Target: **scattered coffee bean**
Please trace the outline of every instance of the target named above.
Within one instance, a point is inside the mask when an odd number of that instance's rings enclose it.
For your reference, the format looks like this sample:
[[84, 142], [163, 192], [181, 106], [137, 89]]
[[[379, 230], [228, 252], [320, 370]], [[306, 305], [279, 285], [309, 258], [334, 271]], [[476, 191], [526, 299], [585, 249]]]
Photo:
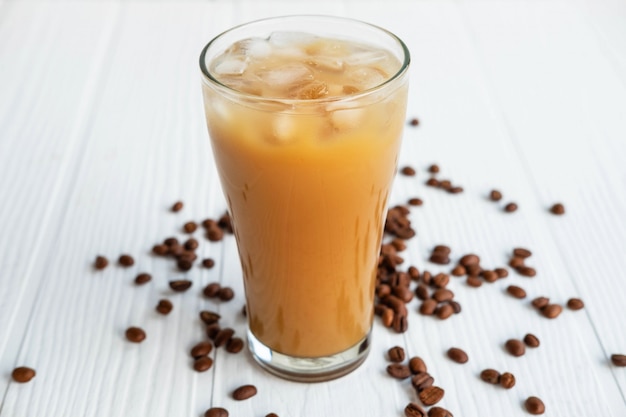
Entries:
[[171, 208], [171, 211], [175, 212], [179, 212], [183, 207], [184, 205], [182, 201], [176, 201]]
[[463, 276], [467, 274], [467, 272], [464, 266], [460, 265], [457, 265], [456, 267], [452, 269], [451, 274], [454, 276], [458, 277]]
[[529, 333], [530, 334], [526, 334], [523, 340], [525, 344], [529, 347], [534, 348], [539, 347], [540, 343], [539, 339], [534, 335]]
[[454, 298], [454, 294], [453, 292], [449, 290], [444, 288], [439, 288], [441, 289], [438, 289], [433, 293], [432, 298], [438, 302], [450, 301]]
[[166, 238], [163, 243], [167, 246], [170, 247], [179, 245], [179, 242], [177, 238], [173, 237], [168, 237], [170, 238]]
[[524, 260], [523, 258], [514, 256], [509, 261], [509, 266], [516, 269], [524, 266]]
[[510, 213], [514, 212], [518, 209], [518, 205], [516, 203], [512, 202], [505, 205], [504, 210], [505, 212]]
[[514, 375], [508, 372], [506, 372], [501, 375], [500, 380], [500, 384], [503, 388], [507, 389], [511, 389], [515, 384], [516, 381]]
[[550, 210], [553, 214], [557, 215], [561, 215], [565, 214], [565, 210], [564, 205], [560, 203], [557, 203], [553, 205]]
[[567, 301], [567, 307], [572, 310], [579, 310], [584, 308], [584, 303], [581, 299], [577, 298], [572, 298]]
[[428, 186], [434, 187], [438, 187], [439, 185], [439, 181], [435, 178], [430, 178], [424, 183]]
[[492, 283], [498, 280], [499, 278], [498, 274], [494, 271], [490, 270], [483, 270], [481, 274], [484, 280], [489, 283]]
[[508, 277], [509, 273], [508, 272], [505, 268], [496, 268], [494, 271], [500, 279]]
[[415, 126], [414, 127], [419, 125], [419, 120], [416, 118], [412, 118], [409, 123], [411, 126]]
[[521, 266], [515, 269], [521, 275], [527, 277], [532, 277], [536, 276], [536, 271], [534, 268], [525, 266]]
[[280, 417], [276, 414], [274, 413], [270, 413], [265, 416], [266, 417]]
[[197, 240], [193, 238], [189, 238], [184, 244], [185, 249], [192, 251], [198, 248], [199, 246], [199, 244]]
[[15, 368], [12, 372], [12, 378], [15, 382], [22, 383], [26, 383], [33, 379], [36, 375], [36, 371], [28, 367], [23, 366]]
[[244, 343], [242, 339], [237, 337], [233, 337], [227, 342], [226, 347], [226, 351], [230, 353], [238, 353], [243, 349], [244, 345]]
[[553, 319], [559, 316], [562, 311], [562, 307], [560, 305], [556, 304], [549, 304], [543, 308], [542, 307], [541, 312], [545, 318]]
[[483, 271], [479, 264], [475, 264], [477, 265], [470, 265], [466, 266], [466, 268], [468, 275], [473, 276], [479, 276], [481, 275]]
[[152, 251], [155, 254], [160, 256], [164, 256], [168, 254], [169, 252], [169, 248], [167, 245], [163, 244], [157, 244], [153, 246]]
[[452, 300], [450, 301], [449, 302], [450, 306], [453, 308], [454, 314], [459, 314], [461, 311], [462, 310], [461, 305], [457, 302], [453, 300]]
[[196, 231], [197, 229], [197, 224], [191, 220], [183, 225], [183, 228], [184, 232], [190, 234]]
[[126, 330], [125, 334], [128, 341], [135, 343], [141, 343], [146, 338], [146, 334], [144, 330], [138, 327], [130, 327]]
[[427, 414], [425, 410], [419, 405], [415, 403], [411, 402], [405, 407], [404, 411], [405, 417], [427, 417]]
[[208, 370], [212, 367], [213, 363], [213, 361], [210, 357], [206, 356], [202, 356], [194, 361], [193, 367], [195, 371], [200, 372], [204, 372]]
[[433, 315], [435, 312], [437, 308], [437, 301], [436, 301], [432, 299], [428, 299], [424, 301], [423, 302], [419, 309], [420, 314], [425, 315]]
[[388, 328], [392, 326], [394, 318], [395, 313], [394, 312], [391, 308], [386, 308], [383, 312], [381, 316], [381, 320], [383, 325]]
[[400, 172], [404, 175], [407, 176], [415, 176], [416, 174], [416, 173], [415, 169], [409, 166], [406, 166], [402, 168]]
[[520, 287], [513, 285], [509, 285], [506, 290], [509, 294], [515, 298], [520, 299], [522, 299], [526, 297], [526, 291]]
[[220, 332], [221, 328], [219, 324], [218, 323], [214, 323], [212, 324], [207, 326], [205, 330], [207, 335], [211, 340], [215, 340], [216, 336]]
[[227, 417], [229, 416], [229, 412], [225, 409], [220, 407], [214, 407], [209, 409], [205, 412], [204, 417]]
[[253, 385], [243, 385], [238, 388], [234, 391], [232, 396], [236, 400], [240, 401], [248, 399], [257, 394], [257, 388]]
[[182, 271], [187, 271], [191, 269], [193, 264], [192, 263], [192, 262], [186, 259], [178, 259], [177, 262], [177, 267]]
[[422, 206], [423, 204], [423, 200], [419, 198], [410, 198], [407, 203], [412, 206]]
[[173, 308], [173, 304], [169, 300], [165, 299], [160, 299], [156, 307], [156, 311], [160, 313], [160, 314], [167, 315], [171, 312]]
[[129, 267], [133, 265], [134, 264], [134, 260], [131, 255], [126, 254], [124, 254], [120, 256], [118, 260], [119, 264], [124, 267]]
[[611, 357], [611, 361], [615, 366], [620, 367], [626, 367], [626, 355], [622, 354], [613, 354]]
[[411, 371], [407, 365], [396, 363], [388, 365], [386, 369], [388, 374], [394, 378], [399, 379], [406, 379], [412, 375]]
[[434, 383], [434, 379], [431, 375], [426, 372], [420, 372], [416, 374], [411, 378], [411, 384], [415, 390], [418, 394], [426, 388], [431, 387]]
[[431, 386], [426, 388], [425, 388], [419, 393], [419, 397], [421, 401], [424, 405], [429, 406], [433, 405], [439, 402], [443, 397], [445, 392], [442, 388], [435, 386]]
[[217, 295], [220, 300], [224, 301], [228, 301], [232, 300], [234, 296], [234, 292], [232, 288], [228, 287], [223, 287], [221, 288], [220, 288]]
[[192, 286], [192, 282], [188, 280], [174, 280], [169, 282], [169, 285], [172, 290], [178, 292], [183, 292], [187, 290]]
[[419, 280], [420, 274], [418, 269], [414, 266], [410, 266], [407, 271], [412, 280]]
[[518, 257], [524, 259], [529, 258], [531, 255], [532, 257], [532, 252], [530, 250], [523, 248], [514, 248], [513, 252], [513, 256]]
[[421, 373], [419, 372], [425, 373], [427, 372], [427, 368], [425, 363], [422, 358], [416, 356], [411, 358], [408, 365], [411, 372], [411, 373], [416, 374]]
[[405, 352], [403, 348], [399, 346], [391, 347], [388, 351], [388, 356], [390, 361], [393, 362], [398, 363], [404, 361], [405, 357]]
[[541, 399], [537, 397], [531, 396], [526, 399], [525, 404], [526, 409], [530, 414], [535, 415], [540, 415], [544, 413], [545, 411], [545, 406]]
[[422, 274], [422, 280], [426, 285], [430, 285], [432, 280], [432, 274], [428, 271], [424, 271]]
[[501, 377], [500, 373], [496, 370], [492, 369], [486, 369], [481, 372], [480, 377], [482, 381], [492, 384], [499, 384], [500, 382]]
[[423, 301], [429, 298], [430, 296], [428, 288], [424, 284], [420, 284], [416, 287], [415, 292], [417, 298]]
[[463, 350], [459, 348], [451, 347], [447, 352], [448, 357], [453, 361], [460, 364], [464, 364], [464, 363], [468, 362], [468, 357], [467, 353]]
[[221, 316], [217, 313], [210, 311], [202, 310], [199, 314], [201, 320], [207, 325], [213, 324], [218, 322], [220, 320]]
[[436, 406], [431, 408], [428, 412], [428, 417], [453, 417], [453, 414], [449, 411], [443, 408]]
[[435, 276], [434, 276], [432, 280], [432, 284], [436, 287], [441, 289], [447, 286], [449, 282], [450, 278], [448, 274], [442, 273], [440, 273]]
[[459, 264], [467, 268], [467, 267], [475, 265], [477, 265], [480, 263], [480, 259], [477, 255], [473, 254], [468, 254], [464, 256], [459, 260]]
[[218, 283], [210, 283], [203, 289], [203, 293], [206, 297], [211, 298], [217, 297], [219, 292], [222, 286]]
[[233, 336], [235, 332], [233, 329], [229, 328], [226, 328], [219, 330], [219, 332], [215, 335], [214, 342], [215, 347], [218, 348], [226, 344]]
[[450, 263], [450, 259], [449, 258], [446, 254], [440, 253], [435, 252], [430, 256], [429, 261], [433, 263], [441, 265], [445, 265]]
[[393, 318], [392, 328], [398, 333], [403, 333], [407, 331], [408, 329], [408, 319], [406, 314], [405, 313], [403, 314], [394, 314], [394, 320]]
[[95, 260], [94, 265], [95, 269], [100, 270], [101, 270], [105, 269], [108, 265], [108, 260], [106, 257], [102, 256], [97, 256]]
[[532, 302], [533, 307], [537, 308], [538, 309], [542, 309], [548, 305], [550, 300], [548, 299], [550, 298], [542, 297], [536, 297]]
[[494, 189], [494, 190], [491, 191], [489, 197], [492, 201], [496, 202], [501, 200], [502, 198], [502, 193], [499, 191]]
[[476, 276], [468, 276], [466, 280], [466, 282], [468, 286], [476, 288], [481, 286], [483, 282], [481, 279]]
[[454, 315], [454, 311], [453, 307], [448, 304], [445, 304], [437, 308], [436, 313], [437, 317], [442, 320], [448, 319], [453, 313]]
[[202, 266], [208, 269], [213, 268], [215, 264], [215, 262], [214, 260], [210, 258], [203, 259]]
[[207, 341], [203, 341], [198, 343], [191, 349], [190, 354], [194, 359], [197, 359], [203, 356], [207, 356], [212, 350], [213, 349], [213, 345], [209, 342]]
[[525, 346], [523, 342], [519, 340], [515, 339], [509, 339], [505, 344], [505, 349], [512, 355], [516, 357], [519, 357], [525, 354]]
[[136, 283], [134, 284], [140, 285], [144, 284], [148, 282], [152, 279], [151, 275], [147, 273], [141, 273], [137, 275], [134, 282]]
[[429, 166], [428, 171], [431, 173], [435, 174], [440, 172], [440, 168], [437, 164], [433, 164]]

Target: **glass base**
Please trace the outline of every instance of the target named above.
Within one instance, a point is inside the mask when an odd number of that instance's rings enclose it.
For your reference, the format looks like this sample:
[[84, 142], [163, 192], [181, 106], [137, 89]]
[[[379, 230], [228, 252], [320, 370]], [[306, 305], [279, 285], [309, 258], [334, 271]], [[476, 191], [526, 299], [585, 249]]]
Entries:
[[277, 376], [290, 380], [300, 382], [321, 382], [338, 378], [349, 373], [358, 367], [366, 358], [370, 349], [371, 330], [362, 340], [346, 350], [330, 356], [309, 358], [305, 357], [294, 357], [274, 351], [261, 342], [248, 329], [248, 345], [253, 357], [264, 369]]

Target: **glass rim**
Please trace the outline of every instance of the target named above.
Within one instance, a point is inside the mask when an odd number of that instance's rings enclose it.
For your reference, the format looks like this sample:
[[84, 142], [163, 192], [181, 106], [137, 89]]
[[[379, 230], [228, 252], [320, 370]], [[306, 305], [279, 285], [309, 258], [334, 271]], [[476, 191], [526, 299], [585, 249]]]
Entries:
[[[294, 14], [292, 15], [287, 15], [263, 18], [243, 23], [232, 27], [220, 33], [211, 39], [204, 47], [201, 52], [199, 59], [199, 63], [204, 82], [209, 83], [226, 93], [242, 98], [252, 99], [257, 102], [279, 102], [289, 104], [312, 104], [327, 103], [357, 99], [373, 94], [385, 88], [403, 76], [408, 70], [410, 63], [410, 53], [405, 43], [396, 35], [390, 31], [374, 24], [351, 18], [338, 16], [318, 14]], [[401, 47], [403, 59], [399, 68], [394, 74], [375, 86], [353, 94], [340, 96], [324, 97], [313, 99], [305, 99], [262, 96], [249, 93], [233, 88], [221, 82], [211, 74], [206, 65], [206, 55], [209, 49], [214, 43], [228, 34], [238, 29], [255, 24], [276, 20], [292, 19], [295, 18], [304, 18], [325, 19], [334, 20], [356, 24], [363, 25], [387, 35]]]

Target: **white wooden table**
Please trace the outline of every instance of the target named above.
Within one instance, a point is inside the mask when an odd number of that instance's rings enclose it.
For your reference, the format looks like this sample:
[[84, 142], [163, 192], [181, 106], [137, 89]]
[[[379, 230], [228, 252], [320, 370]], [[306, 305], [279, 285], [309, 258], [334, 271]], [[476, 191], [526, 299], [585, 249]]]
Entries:
[[[442, 405], [461, 417], [526, 416], [523, 400], [533, 394], [546, 402], [546, 416], [626, 416], [626, 369], [610, 365], [611, 353], [626, 353], [626, 97], [626, 2], [614, 0], [546, 1], [269, 1], [52, 1], [0, 0], [0, 415], [4, 417], [57, 416], [201, 416], [210, 405], [227, 407], [233, 416], [263, 416], [272, 411], [283, 417], [402, 416], [404, 405], [416, 399], [408, 381], [399, 382], [386, 375], [385, 350], [397, 344], [424, 358], [438, 385], [447, 390]], [[394, 334], [376, 321], [371, 356], [361, 368], [340, 380], [310, 385], [283, 381], [264, 372], [245, 354], [212, 353], [216, 364], [205, 374], [192, 371], [187, 350], [204, 336], [196, 314], [202, 309], [217, 310], [243, 335], [241, 273], [232, 236], [217, 245], [202, 241], [201, 253], [218, 261], [214, 270], [195, 268], [186, 275], [148, 254], [152, 244], [177, 232], [185, 221], [217, 216], [225, 210], [204, 125], [197, 60], [201, 48], [211, 37], [234, 24], [266, 16], [294, 13], [336, 14], [356, 17], [388, 28], [405, 40], [412, 52], [411, 87], [408, 116], [421, 119], [419, 128], [406, 127], [400, 164], [417, 167], [418, 177], [397, 177], [391, 205], [419, 195], [426, 203], [410, 215], [418, 233], [404, 254], [406, 264], [435, 271], [443, 269], [426, 261], [431, 248], [441, 242], [453, 247], [453, 258], [472, 251], [493, 267], [505, 264], [513, 247], [529, 247], [538, 275], [531, 280], [513, 273], [506, 279], [474, 290], [455, 278], [450, 286], [464, 310], [447, 321], [417, 315], [415, 301], [410, 305], [409, 332]], [[539, 294], [561, 303], [577, 295], [587, 306], [577, 313], [566, 309], [556, 321], [541, 317], [528, 304]], [[424, 186], [427, 165], [440, 163], [442, 174], [465, 187], [465, 192], [454, 196]], [[197, 290], [212, 280], [230, 284], [237, 291], [234, 301], [218, 304], [200, 297]], [[529, 332], [540, 337], [541, 346], [516, 359], [504, 352], [503, 342]], [[487, 385], [477, 377], [485, 367], [514, 372], [518, 383], [511, 391]], [[133, 254], [137, 262], [130, 270], [114, 266], [96, 274], [90, 266], [98, 253], [114, 261], [122, 251]], [[495, 187], [521, 208], [510, 215], [485, 197]], [[12, 383], [10, 372], [20, 364], [35, 368], [38, 375], [29, 384]], [[230, 396], [234, 387], [254, 383], [260, 392], [250, 400], [236, 403]], [[143, 327], [149, 336], [140, 346], [126, 342], [123, 331], [132, 324]], [[191, 291], [172, 295], [166, 281], [184, 275], [195, 282]], [[444, 353], [451, 346], [463, 347], [471, 358], [465, 366], [452, 363]], [[166, 318], [153, 312], [157, 299], [171, 297], [175, 310]], [[514, 300], [503, 290], [512, 283], [527, 290], [527, 300]], [[155, 276], [150, 284], [137, 288], [132, 278], [142, 270]], [[565, 203], [567, 214], [558, 218], [546, 211], [556, 200]], [[171, 214], [168, 207], [179, 198], [186, 202], [183, 212]]]

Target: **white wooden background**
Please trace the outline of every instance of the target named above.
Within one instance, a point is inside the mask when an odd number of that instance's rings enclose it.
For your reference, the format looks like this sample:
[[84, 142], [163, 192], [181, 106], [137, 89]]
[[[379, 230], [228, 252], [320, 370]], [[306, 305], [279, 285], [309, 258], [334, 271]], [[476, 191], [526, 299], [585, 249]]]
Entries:
[[[263, 416], [272, 411], [283, 417], [401, 416], [405, 404], [415, 398], [409, 383], [387, 377], [384, 351], [396, 344], [423, 358], [446, 395], [441, 404], [460, 417], [526, 416], [521, 402], [531, 394], [545, 401], [548, 416], [626, 416], [626, 369], [610, 366], [609, 355], [626, 351], [626, 2], [615, 0], [417, 1], [379, 0], [253, 1], [52, 1], [0, 0], [0, 416], [5, 417], [56, 416], [200, 416], [212, 405], [226, 406], [233, 416]], [[418, 315], [412, 302], [409, 332], [398, 336], [376, 323], [371, 356], [361, 368], [341, 380], [311, 385], [286, 382], [261, 371], [246, 354], [215, 353], [215, 367], [202, 375], [191, 370], [187, 350], [203, 337], [196, 313], [202, 308], [218, 310], [243, 335], [241, 274], [232, 237], [219, 244], [202, 243], [202, 253], [218, 260], [212, 271], [195, 268], [187, 274], [176, 273], [170, 263], [148, 256], [151, 244], [174, 233], [185, 221], [219, 215], [225, 208], [214, 169], [203, 118], [197, 61], [201, 47], [214, 35], [235, 24], [270, 15], [317, 13], [352, 16], [389, 28], [405, 40], [412, 52], [411, 89], [408, 116], [421, 119], [419, 128], [406, 128], [401, 161], [420, 170], [416, 178], [398, 177], [391, 203], [419, 195], [426, 203], [411, 214], [418, 233], [404, 255], [408, 265], [439, 270], [425, 261], [433, 244], [450, 244], [454, 256], [475, 251], [492, 267], [505, 264], [511, 248], [522, 245], [535, 251], [530, 263], [540, 271], [534, 280], [511, 274], [508, 279], [473, 290], [457, 279], [450, 284], [464, 311], [444, 322]], [[566, 311], [555, 321], [538, 316], [529, 306], [530, 298], [546, 294], [558, 303], [579, 295], [587, 304], [583, 311]], [[424, 186], [425, 169], [432, 161], [441, 164], [442, 174], [465, 187], [465, 193], [452, 196]], [[238, 293], [231, 303], [216, 304], [198, 296], [202, 285], [215, 279], [233, 286]], [[519, 359], [504, 353], [503, 341], [535, 332], [542, 344]], [[487, 367], [514, 372], [518, 384], [508, 391], [482, 383], [477, 375]], [[124, 251], [136, 256], [134, 268], [112, 267], [94, 274], [90, 264], [100, 252], [113, 260]], [[484, 197], [495, 186], [521, 207], [517, 213], [506, 215]], [[28, 384], [12, 383], [9, 373], [18, 365], [35, 367], [38, 376]], [[183, 274], [195, 281], [193, 290], [171, 295], [165, 282]], [[244, 382], [259, 386], [258, 396], [236, 403], [228, 394]], [[149, 337], [140, 346], [125, 342], [123, 332], [129, 325], [144, 326]], [[451, 345], [465, 348], [471, 359], [465, 366], [453, 363], [443, 354]], [[157, 299], [170, 296], [176, 307], [167, 318], [153, 312]], [[529, 300], [516, 301], [503, 292], [510, 283], [526, 288]], [[558, 218], [545, 211], [555, 200], [565, 203], [568, 214]], [[152, 272], [154, 281], [138, 288], [131, 281], [139, 271]], [[186, 209], [175, 215], [167, 210], [176, 199], [184, 200]]]

